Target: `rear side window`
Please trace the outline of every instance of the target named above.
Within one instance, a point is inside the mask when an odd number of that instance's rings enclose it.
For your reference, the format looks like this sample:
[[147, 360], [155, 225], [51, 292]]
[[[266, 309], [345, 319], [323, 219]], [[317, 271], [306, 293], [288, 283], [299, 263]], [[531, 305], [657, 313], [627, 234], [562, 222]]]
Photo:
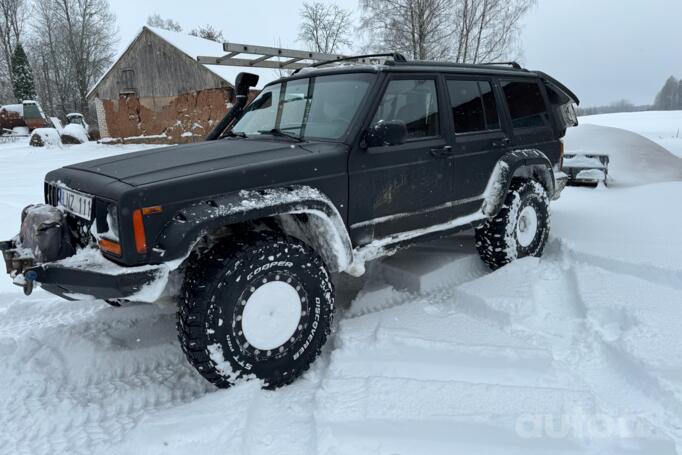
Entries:
[[549, 126], [549, 119], [546, 105], [538, 83], [534, 82], [506, 81], [501, 81], [502, 86], [510, 113], [514, 129], [527, 128], [533, 128]]
[[435, 80], [426, 79], [424, 80], [394, 80], [389, 83], [381, 102], [372, 122], [373, 125], [383, 121], [392, 121], [399, 120], [406, 124], [408, 132], [408, 139], [415, 139], [440, 135], [437, 92]]
[[455, 132], [460, 134], [500, 129], [500, 124], [495, 97], [491, 84], [486, 81], [447, 80], [447, 84], [453, 117]]

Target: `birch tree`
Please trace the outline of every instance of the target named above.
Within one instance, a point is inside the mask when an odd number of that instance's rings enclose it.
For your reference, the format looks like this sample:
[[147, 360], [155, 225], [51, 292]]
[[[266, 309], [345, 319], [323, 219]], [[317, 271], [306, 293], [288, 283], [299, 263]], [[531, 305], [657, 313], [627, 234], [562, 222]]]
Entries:
[[318, 2], [311, 3], [305, 2], [300, 13], [301, 23], [298, 37], [299, 41], [304, 42], [310, 51], [324, 53], [338, 53], [342, 47], [351, 47], [350, 35], [352, 23], [351, 18], [351, 12], [341, 8], [337, 4]]
[[13, 79], [12, 70], [12, 59], [17, 45], [21, 40], [25, 28], [28, 11], [28, 6], [26, 0], [0, 0], [0, 104], [13, 99], [13, 90], [12, 83]]
[[453, 14], [454, 60], [459, 63], [475, 63], [491, 62], [514, 58], [513, 54], [520, 34], [520, 22], [524, 15], [536, 4], [536, 0], [453, 0]]
[[438, 60], [446, 58], [450, 52], [452, 32], [452, 0], [359, 0], [363, 13], [361, 24], [371, 42], [370, 48], [373, 50], [401, 52], [410, 58], [418, 60]]
[[53, 113], [63, 115], [71, 111], [78, 111], [88, 116], [89, 112], [87, 100], [87, 92], [112, 63], [117, 42], [117, 29], [114, 16], [106, 0], [35, 0], [35, 7], [33, 17], [33, 38], [30, 49], [35, 77], [40, 101]]

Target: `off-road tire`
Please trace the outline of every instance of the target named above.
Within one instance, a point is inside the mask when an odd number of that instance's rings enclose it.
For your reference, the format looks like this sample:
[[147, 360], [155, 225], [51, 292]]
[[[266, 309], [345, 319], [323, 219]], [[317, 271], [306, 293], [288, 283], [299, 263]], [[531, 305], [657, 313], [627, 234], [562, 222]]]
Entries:
[[[502, 208], [496, 216], [490, 219], [475, 231], [476, 246], [481, 258], [491, 269], [496, 270], [508, 264], [517, 259], [525, 257], [541, 257], [547, 244], [550, 228], [549, 198], [543, 186], [536, 181], [522, 180], [514, 180], [510, 188]], [[537, 228], [531, 241], [526, 241], [524, 246], [519, 240], [519, 228], [520, 217], [526, 207], [530, 207], [535, 212], [537, 220]]]
[[[188, 360], [204, 378], [218, 387], [226, 388], [243, 379], [261, 379], [265, 388], [276, 388], [289, 384], [306, 371], [319, 355], [331, 330], [334, 312], [334, 290], [330, 275], [321, 257], [307, 245], [297, 239], [274, 233], [252, 233], [216, 245], [190, 259], [179, 301], [178, 321], [177, 325], [180, 343]], [[301, 304], [301, 319], [293, 335], [281, 346], [265, 352], [257, 349], [246, 341], [241, 324], [247, 297], [268, 282], [287, 282], [298, 292]]]

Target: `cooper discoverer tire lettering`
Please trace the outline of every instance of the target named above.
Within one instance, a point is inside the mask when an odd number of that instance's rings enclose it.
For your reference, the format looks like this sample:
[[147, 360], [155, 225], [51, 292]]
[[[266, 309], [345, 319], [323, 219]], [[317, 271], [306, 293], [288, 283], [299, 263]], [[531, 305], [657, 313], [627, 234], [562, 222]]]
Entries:
[[241, 379], [257, 378], [264, 382], [265, 387], [276, 388], [290, 383], [306, 371], [319, 354], [330, 332], [334, 313], [334, 291], [329, 272], [319, 255], [304, 243], [296, 239], [272, 233], [259, 233], [217, 244], [192, 260], [187, 270], [178, 315], [178, 332], [182, 347], [190, 363], [209, 381], [219, 387], [228, 387]]

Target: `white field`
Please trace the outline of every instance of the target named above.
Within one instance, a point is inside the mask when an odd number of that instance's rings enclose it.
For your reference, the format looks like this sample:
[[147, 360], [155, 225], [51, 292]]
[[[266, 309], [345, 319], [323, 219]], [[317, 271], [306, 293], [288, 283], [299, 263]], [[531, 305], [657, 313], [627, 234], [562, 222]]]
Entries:
[[[277, 391], [262, 391], [257, 382], [243, 383], [229, 390], [215, 390], [188, 366], [176, 340], [173, 302], [112, 308], [101, 302], [67, 303], [39, 290], [28, 299], [5, 278], [0, 281], [0, 454], [207, 454], [486, 454], [678, 454], [682, 449], [682, 250], [680, 202], [682, 198], [682, 161], [643, 137], [623, 130], [588, 125], [572, 130], [566, 139], [567, 149], [588, 149], [611, 154], [613, 185], [599, 189], [567, 188], [561, 200], [553, 204], [553, 233], [544, 258], [522, 260], [491, 274], [473, 251], [471, 233], [420, 246], [372, 265], [364, 280], [341, 279], [338, 287], [341, 310], [336, 329], [322, 358], [297, 383]], [[0, 237], [9, 238], [17, 232], [21, 207], [41, 199], [44, 172], [63, 164], [130, 150], [117, 147], [90, 145], [41, 150], [21, 145], [0, 145]]]

